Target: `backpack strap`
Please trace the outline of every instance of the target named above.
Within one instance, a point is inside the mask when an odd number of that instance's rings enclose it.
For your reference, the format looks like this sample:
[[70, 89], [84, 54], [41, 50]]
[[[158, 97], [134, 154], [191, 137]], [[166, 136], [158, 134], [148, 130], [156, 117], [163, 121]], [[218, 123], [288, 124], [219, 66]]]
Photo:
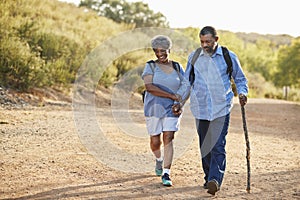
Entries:
[[172, 61], [172, 65], [175, 71], [179, 74], [180, 74], [180, 64], [178, 62], [174, 61]]
[[194, 65], [202, 50], [202, 48], [200, 47], [198, 48], [197, 48], [192, 58], [191, 63], [191, 68], [192, 66], [191, 71], [189, 76], [189, 80], [192, 86], [193, 83], [195, 78], [194, 69]]
[[194, 65], [202, 50], [202, 48], [200, 47], [198, 48], [197, 48], [193, 56], [191, 63], [191, 64], [194, 68]]
[[149, 64], [153, 73], [154, 73], [155, 63], [153, 60], [149, 60], [147, 63]]
[[227, 48], [223, 46], [222, 47], [221, 45], [222, 49], [223, 56], [227, 65], [227, 69], [226, 73], [229, 75], [229, 79], [233, 78], [232, 77], [232, 72], [233, 70], [231, 56], [230, 58], [229, 52]]

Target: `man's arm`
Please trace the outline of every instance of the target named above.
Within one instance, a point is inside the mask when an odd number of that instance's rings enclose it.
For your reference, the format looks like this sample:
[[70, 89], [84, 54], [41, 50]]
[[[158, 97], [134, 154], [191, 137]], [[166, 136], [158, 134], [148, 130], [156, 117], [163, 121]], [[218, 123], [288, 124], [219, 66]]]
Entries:
[[[177, 92], [176, 94], [178, 97], [178, 101], [174, 103], [173, 107], [172, 105], [172, 110], [175, 116], [176, 115], [180, 115], [182, 112], [182, 108], [190, 96], [191, 88], [192, 87], [189, 80], [189, 76], [191, 72], [192, 68], [191, 63], [188, 61], [187, 64], [186, 70], [182, 79], [180, 87]], [[190, 60], [191, 56], [189, 56], [189, 60]]]
[[239, 100], [240, 105], [242, 106], [246, 105], [247, 101], [248, 89], [248, 81], [244, 73], [240, 64], [239, 60], [235, 54], [231, 52], [230, 56], [232, 57], [233, 63], [233, 71], [232, 76], [236, 86], [238, 94]]

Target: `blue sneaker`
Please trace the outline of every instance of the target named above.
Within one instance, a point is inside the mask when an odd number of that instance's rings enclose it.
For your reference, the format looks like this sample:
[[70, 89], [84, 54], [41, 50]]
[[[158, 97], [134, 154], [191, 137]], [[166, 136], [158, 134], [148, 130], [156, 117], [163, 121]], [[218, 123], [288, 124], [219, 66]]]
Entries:
[[156, 163], [155, 172], [157, 176], [161, 176], [163, 171], [162, 167], [163, 161], [160, 161], [156, 160]]
[[162, 182], [164, 186], [172, 186], [172, 182], [169, 176], [169, 174], [165, 173], [162, 177]]

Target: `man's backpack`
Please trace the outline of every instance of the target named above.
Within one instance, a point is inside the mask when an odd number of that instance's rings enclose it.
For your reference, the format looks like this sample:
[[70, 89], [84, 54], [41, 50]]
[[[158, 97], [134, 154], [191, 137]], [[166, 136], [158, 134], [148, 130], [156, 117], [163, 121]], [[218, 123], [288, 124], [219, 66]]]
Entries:
[[[172, 65], [175, 70], [178, 74], [179, 76], [180, 72], [180, 66], [178, 62], [172, 61]], [[150, 64], [151, 69], [154, 74], [155, 65], [155, 61], [151, 60], [146, 63]], [[142, 93], [142, 100], [144, 104], [145, 93], [146, 95], [146, 91], [145, 89]]]
[[[231, 79], [233, 70], [231, 56], [230, 58], [229, 52], [227, 48], [221, 45], [222, 49], [223, 56], [227, 65], [227, 69], [226, 73], [229, 75], [229, 79]], [[202, 49], [200, 46], [195, 52], [192, 59], [191, 64], [192, 68], [189, 76], [189, 80], [192, 86], [193, 82], [194, 84], [195, 76], [194, 69], [194, 65], [202, 50]]]

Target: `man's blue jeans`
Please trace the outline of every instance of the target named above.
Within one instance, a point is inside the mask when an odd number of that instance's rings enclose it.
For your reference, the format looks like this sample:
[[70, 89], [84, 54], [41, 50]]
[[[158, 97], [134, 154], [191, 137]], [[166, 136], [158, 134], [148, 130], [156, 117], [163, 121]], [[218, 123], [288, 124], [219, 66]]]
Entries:
[[201, 155], [202, 159], [202, 166], [204, 171], [205, 177], [204, 176], [205, 182], [215, 179], [218, 183], [220, 187], [221, 186], [223, 179], [224, 174], [226, 165], [226, 153], [225, 149], [226, 141], [226, 136], [228, 132], [230, 118], [230, 114], [227, 114], [226, 116], [218, 118], [212, 121], [202, 120], [196, 119], [196, 125], [199, 138], [200, 150]]

